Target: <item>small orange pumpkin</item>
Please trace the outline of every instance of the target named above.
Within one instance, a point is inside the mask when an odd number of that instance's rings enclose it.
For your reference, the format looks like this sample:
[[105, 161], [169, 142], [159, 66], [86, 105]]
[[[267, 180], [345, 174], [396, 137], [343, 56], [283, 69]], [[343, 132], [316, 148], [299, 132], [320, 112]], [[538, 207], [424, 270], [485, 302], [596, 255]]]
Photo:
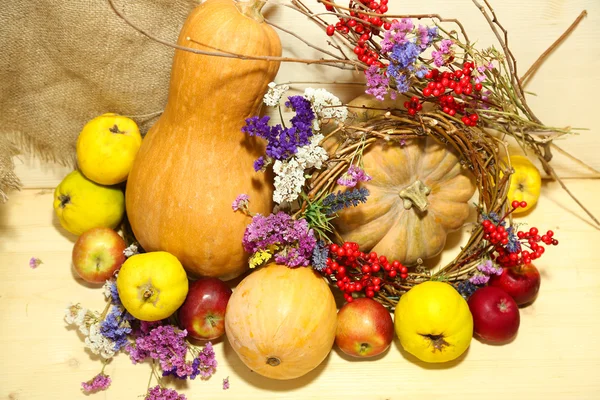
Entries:
[[337, 324], [337, 310], [332, 293], [326, 282], [310, 267], [289, 268], [285, 266], [272, 263], [250, 274], [234, 290], [227, 307], [225, 318], [226, 335], [231, 345], [242, 361], [255, 372], [266, 377], [283, 380], [297, 378], [316, 368], [328, 355], [334, 343]]
[[[463, 168], [455, 151], [437, 142], [431, 136], [422, 139], [406, 140], [405, 144], [387, 143], [382, 140], [373, 144], [363, 155], [364, 171], [372, 177], [371, 181], [361, 183], [370, 193], [367, 202], [356, 207], [343, 210], [333, 222], [344, 241], [357, 242], [363, 251], [372, 251], [407, 265], [415, 265], [419, 259], [426, 259], [436, 256], [443, 250], [448, 233], [461, 227], [469, 215], [469, 202], [475, 191], [475, 185], [469, 173]], [[400, 107], [396, 102], [373, 103], [359, 97], [349, 104], [354, 105], [364, 104], [370, 107]], [[363, 120], [376, 116], [372, 111], [363, 111], [358, 120]]]

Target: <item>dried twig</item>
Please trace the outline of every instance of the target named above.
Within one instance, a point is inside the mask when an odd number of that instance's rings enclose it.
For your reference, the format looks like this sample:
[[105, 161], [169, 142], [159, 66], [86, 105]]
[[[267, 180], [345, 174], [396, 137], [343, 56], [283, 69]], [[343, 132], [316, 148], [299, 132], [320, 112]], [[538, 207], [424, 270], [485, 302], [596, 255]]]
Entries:
[[543, 52], [520, 79], [522, 86], [525, 87], [529, 83], [530, 79], [549, 55], [570, 35], [583, 19], [583, 18], [587, 16], [587, 11], [583, 10], [575, 20], [559, 38]]

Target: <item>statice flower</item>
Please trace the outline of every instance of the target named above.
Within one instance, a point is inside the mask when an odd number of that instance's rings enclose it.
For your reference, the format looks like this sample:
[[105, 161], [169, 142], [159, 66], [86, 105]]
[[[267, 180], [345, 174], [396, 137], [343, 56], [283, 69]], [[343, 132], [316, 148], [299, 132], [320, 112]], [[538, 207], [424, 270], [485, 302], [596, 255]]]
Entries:
[[158, 385], [149, 389], [144, 398], [144, 400], [187, 400], [185, 395], [177, 393], [175, 390], [161, 387], [162, 386]]
[[246, 194], [241, 194], [236, 197], [236, 198], [232, 204], [232, 209], [235, 211], [241, 210], [243, 211], [248, 209], [249, 200], [249, 196]]
[[378, 100], [383, 101], [385, 97], [389, 90], [389, 79], [385, 73], [382, 73], [378, 67], [372, 64], [365, 72], [366, 77], [367, 81], [367, 88], [366, 93], [372, 95], [378, 99]]
[[197, 376], [200, 375], [202, 379], [207, 379], [211, 377], [215, 372], [217, 367], [217, 363], [214, 350], [211, 342], [207, 342], [203, 349], [199, 352], [198, 356], [194, 360], [193, 365], [194, 371], [190, 378], [193, 379]]
[[366, 203], [369, 192], [366, 188], [355, 189], [357, 188], [342, 193], [340, 190], [337, 194], [331, 193], [323, 200], [323, 205], [326, 210], [327, 214], [333, 214], [345, 208], [348, 208], [352, 206], [356, 207], [361, 203]]
[[110, 386], [111, 382], [111, 378], [107, 375], [103, 373], [100, 373], [90, 380], [86, 382], [82, 382], [82, 390], [87, 393], [94, 393], [100, 391], [106, 390]]
[[518, 253], [521, 249], [521, 244], [516, 234], [515, 233], [514, 228], [515, 227], [511, 226], [505, 230], [508, 234], [508, 242], [505, 247], [510, 253]]
[[273, 198], [274, 202], [279, 204], [285, 201], [290, 202], [296, 200], [301, 192], [304, 184], [305, 183], [304, 170], [296, 159], [293, 158], [288, 161], [284, 161], [276, 160], [273, 166], [273, 170], [275, 174], [274, 183], [274, 191]]
[[354, 164], [349, 167], [348, 171], [344, 174], [337, 180], [337, 184], [348, 187], [354, 187], [360, 182], [364, 182], [369, 181], [372, 179], [364, 170]]
[[454, 53], [452, 47], [454, 43], [451, 39], [443, 39], [440, 43], [439, 50], [435, 50], [431, 53], [433, 58], [435, 66], [439, 67], [443, 66], [450, 58]]
[[258, 214], [252, 218], [252, 223], [248, 225], [245, 231], [243, 239], [243, 244], [245, 251], [252, 254], [265, 249], [269, 250], [273, 249], [274, 258], [276, 262], [284, 264], [290, 267], [305, 266], [309, 265], [311, 260], [313, 250], [316, 244], [313, 230], [309, 228], [308, 223], [305, 219], [295, 220], [289, 215], [283, 212], [279, 212], [276, 214], [271, 214], [266, 217]]
[[312, 259], [312, 265], [315, 270], [322, 272], [326, 267], [326, 261], [328, 257], [329, 253], [329, 248], [324, 242], [319, 240], [315, 246], [313, 250]]
[[117, 351], [115, 342], [110, 339], [106, 337], [101, 333], [101, 329], [100, 322], [95, 323], [90, 325], [89, 329], [89, 333], [85, 340], [85, 347], [89, 348], [93, 353], [99, 355], [105, 359], [109, 359], [113, 357]]
[[191, 375], [193, 371], [192, 363], [185, 360], [188, 348], [185, 338], [187, 335], [187, 330], [181, 330], [171, 325], [162, 325], [152, 329], [147, 335], [143, 335], [137, 338], [134, 344], [128, 344], [125, 349], [129, 354], [131, 360], [134, 364], [142, 362], [148, 357], [158, 361], [162, 370], [168, 374], [172, 374], [179, 378], [184, 379]]
[[289, 85], [278, 85], [274, 82], [270, 82], [268, 85], [269, 89], [263, 98], [263, 102], [268, 106], [274, 107], [280, 104], [281, 99], [285, 92], [289, 90]]
[[114, 278], [106, 281], [103, 286], [103, 290], [105, 298], [110, 301], [113, 305], [118, 306], [122, 306], [116, 284], [116, 280]]
[[225, 390], [229, 389], [230, 385], [229, 381], [229, 377], [223, 379], [223, 390]]
[[117, 352], [128, 344], [128, 335], [132, 332], [130, 321], [134, 319], [128, 312], [121, 307], [113, 307], [111, 311], [101, 323], [100, 326], [100, 333], [106, 338], [114, 342], [114, 350]]
[[41, 260], [41, 259], [35, 257], [31, 257], [29, 261], [29, 264], [30, 268], [34, 269], [38, 267], [39, 265], [43, 263]]
[[87, 336], [89, 333], [89, 327], [92, 323], [96, 321], [96, 318], [90, 311], [78, 304], [69, 304], [65, 311], [65, 320], [68, 325], [75, 325], [82, 334]]
[[438, 34], [438, 27], [432, 27], [430, 28], [426, 26], [420, 25], [417, 29], [417, 41], [421, 49], [424, 50], [437, 38]]
[[488, 282], [490, 278], [489, 276], [484, 274], [476, 273], [468, 281], [474, 285], [484, 285]]
[[[272, 159], [277, 160], [286, 160], [291, 157], [296, 153], [298, 147], [309, 144], [312, 133], [312, 126], [315, 115], [312, 110], [310, 102], [302, 96], [290, 96], [285, 104], [288, 107], [292, 108], [297, 114], [291, 119], [291, 128], [285, 128], [280, 125], [271, 126], [268, 124], [270, 119], [267, 115], [261, 118], [257, 116], [246, 119], [246, 124], [242, 129], [243, 132], [251, 136], [257, 136], [267, 140], [266, 155]], [[264, 159], [254, 165], [255, 170], [260, 170], [264, 165]]]
[[504, 270], [500, 267], [496, 267], [491, 260], [486, 260], [485, 262], [477, 266], [478, 271], [484, 274], [489, 276], [494, 275], [501, 275], [503, 271]]
[[[342, 106], [342, 102], [336, 96], [324, 89], [320, 88], [319, 89], [307, 88], [304, 93], [304, 98], [310, 102], [313, 110], [316, 115], [324, 119], [334, 119], [340, 121], [345, 121], [348, 115], [348, 111], [346, 107]], [[318, 119], [315, 119], [313, 127], [315, 130], [319, 130], [320, 128]]]

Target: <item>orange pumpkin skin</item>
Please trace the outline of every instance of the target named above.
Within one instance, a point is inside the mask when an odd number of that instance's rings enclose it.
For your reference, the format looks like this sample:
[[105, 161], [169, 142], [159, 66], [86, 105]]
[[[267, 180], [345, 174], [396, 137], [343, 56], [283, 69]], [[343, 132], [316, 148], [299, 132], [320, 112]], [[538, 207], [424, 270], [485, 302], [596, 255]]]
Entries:
[[[370, 192], [366, 203], [341, 211], [338, 218], [333, 221], [339, 233], [344, 240], [358, 243], [363, 251], [373, 251], [392, 260], [397, 260], [406, 265], [414, 265], [421, 259], [427, 259], [436, 256], [443, 250], [448, 233], [461, 227], [469, 216], [469, 202], [476, 189], [471, 175], [462, 167], [459, 159], [454, 151], [427, 136], [422, 139], [406, 140], [404, 146], [398, 143], [376, 142], [363, 154], [364, 169], [373, 179], [357, 186], [367, 188]], [[401, 108], [401, 100], [379, 103], [364, 96], [360, 96], [349, 104], [357, 106]], [[380, 111], [361, 110], [358, 114], [358, 122], [385, 113]], [[405, 202], [414, 192], [422, 203], [423, 211], [412, 201]]]
[[242, 361], [253, 371], [266, 377], [282, 380], [297, 378], [304, 375], [318, 366], [328, 355], [334, 343], [337, 324], [337, 310], [332, 293], [326, 282], [310, 267], [289, 268], [285, 266], [272, 263], [248, 275], [235, 289], [229, 301], [225, 316], [225, 330], [229, 342]]
[[[268, 214], [272, 208], [272, 186], [265, 174], [254, 173], [253, 163], [264, 151], [264, 145], [254, 138], [247, 137], [241, 131], [246, 118], [258, 114], [263, 95], [278, 71], [279, 62], [205, 56], [177, 50], [173, 62], [168, 101], [164, 112], [145, 137], [129, 177], [126, 190], [126, 205], [129, 219], [135, 236], [146, 251], [169, 251], [180, 260], [190, 275], [217, 277], [225, 280], [234, 278], [248, 269], [247, 256], [242, 247], [243, 232], [248, 222], [247, 216], [232, 211], [231, 204], [237, 195], [244, 193], [250, 196], [253, 212]], [[190, 13], [181, 31], [178, 44], [210, 51], [219, 50], [250, 55], [281, 56], [281, 43], [275, 31], [265, 23], [255, 9], [247, 8], [244, 15], [232, 0], [208, 0]], [[207, 46], [199, 45], [187, 39], [188, 37]], [[265, 4], [255, 0], [256, 5]]]

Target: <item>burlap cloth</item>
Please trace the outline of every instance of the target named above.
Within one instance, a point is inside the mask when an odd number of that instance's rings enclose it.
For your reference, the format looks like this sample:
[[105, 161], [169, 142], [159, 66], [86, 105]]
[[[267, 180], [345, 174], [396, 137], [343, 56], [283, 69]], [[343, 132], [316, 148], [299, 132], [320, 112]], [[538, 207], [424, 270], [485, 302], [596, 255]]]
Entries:
[[[0, 9], [0, 202], [6, 201], [6, 191], [19, 188], [21, 183], [14, 173], [12, 156], [18, 153], [32, 152], [43, 159], [74, 165], [76, 138], [84, 124], [95, 116], [108, 112], [133, 116], [143, 133], [151, 126], [166, 102], [169, 76], [173, 53], [171, 48], [157, 43], [136, 32], [114, 13], [106, 0], [3, 0]], [[117, 7], [125, 12], [129, 19], [160, 37], [175, 42], [187, 13], [202, 0], [114, 0]]]

